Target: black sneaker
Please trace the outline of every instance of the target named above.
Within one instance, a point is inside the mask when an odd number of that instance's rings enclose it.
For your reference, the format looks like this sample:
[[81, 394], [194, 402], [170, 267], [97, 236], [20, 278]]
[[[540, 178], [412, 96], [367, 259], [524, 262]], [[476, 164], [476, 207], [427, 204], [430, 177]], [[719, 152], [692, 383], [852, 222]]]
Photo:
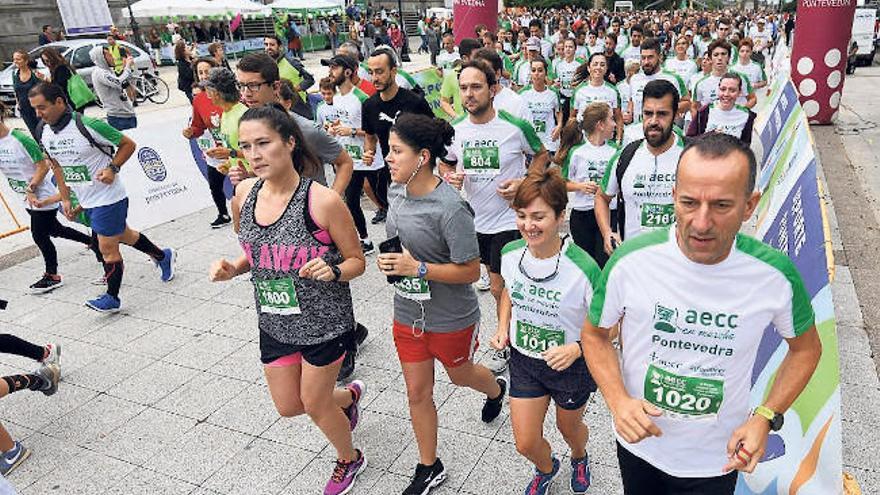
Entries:
[[364, 256], [371, 254], [375, 252], [375, 248], [373, 243], [368, 239], [361, 239], [360, 242]]
[[496, 381], [501, 389], [501, 393], [495, 398], [491, 398], [487, 397], [484, 404], [481, 417], [483, 422], [489, 423], [495, 420], [501, 412], [503, 404], [503, 400], [507, 391], [507, 379], [502, 376], [496, 378]]
[[32, 294], [36, 294], [47, 293], [64, 285], [60, 275], [53, 275], [45, 273], [42, 278], [30, 286], [30, 290]]
[[230, 223], [231, 223], [231, 218], [227, 215], [220, 215], [209, 225], [214, 229], [221, 228]]
[[342, 364], [337, 377], [337, 382], [346, 382], [350, 378], [353, 373], [355, 366], [355, 361], [356, 351], [352, 351], [345, 354]]
[[378, 224], [384, 222], [386, 219], [387, 214], [387, 210], [385, 209], [380, 209], [376, 214], [371, 221], [372, 224]]
[[427, 495], [431, 489], [437, 487], [445, 481], [446, 477], [445, 468], [438, 457], [433, 465], [429, 466], [421, 464], [417, 464], [415, 472], [408, 487], [404, 490], [403, 495]]

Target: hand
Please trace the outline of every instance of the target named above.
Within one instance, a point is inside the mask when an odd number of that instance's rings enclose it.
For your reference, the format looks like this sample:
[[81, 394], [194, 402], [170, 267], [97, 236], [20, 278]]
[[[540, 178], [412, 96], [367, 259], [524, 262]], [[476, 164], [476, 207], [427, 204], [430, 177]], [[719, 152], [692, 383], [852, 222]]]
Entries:
[[222, 160], [230, 158], [230, 149], [223, 147], [214, 147], [205, 151], [206, 155], [214, 159]]
[[611, 241], [613, 238], [618, 246], [622, 242], [618, 233], [611, 232], [606, 236], [604, 238], [604, 249], [606, 253], [610, 255], [614, 250], [614, 245], [613, 247]]
[[35, 194], [36, 193], [30, 192], [32, 193], [26, 193], [25, 195], [27, 203], [32, 206], [38, 208], [40, 207], [40, 202], [37, 198]]
[[33, 71], [36, 77], [42, 81], [46, 80], [47, 76], [36, 70]]
[[509, 331], [505, 328], [499, 328], [497, 332], [491, 337], [489, 341], [489, 345], [493, 348], [500, 351], [506, 348], [509, 344]]
[[633, 120], [633, 116], [631, 112], [625, 111], [622, 114], [623, 120], [625, 124], [631, 124]]
[[615, 84], [617, 83], [616, 76], [612, 73], [610, 74], [609, 75], [609, 80], [610, 82]]
[[225, 281], [231, 280], [233, 278], [237, 275], [236, 267], [230, 262], [225, 259], [221, 259], [213, 262], [209, 270], [209, 277], [212, 282]]
[[598, 183], [591, 181], [587, 181], [579, 184], [581, 192], [594, 195], [598, 190]]
[[465, 173], [452, 172], [444, 174], [444, 180], [451, 185], [457, 189], [461, 190], [463, 186], [463, 182], [465, 177]]
[[365, 149], [363, 155], [363, 162], [367, 164], [372, 164], [375, 158], [375, 150], [373, 150]]
[[73, 208], [72, 208], [70, 200], [62, 200], [61, 204], [62, 206], [62, 212], [65, 216], [65, 217], [69, 219], [73, 217], [71, 215]]
[[100, 170], [96, 175], [96, 179], [102, 183], [110, 185], [114, 182], [116, 175], [110, 168], [104, 168]]
[[227, 175], [232, 185], [235, 186], [250, 176], [247, 170], [243, 166], [239, 165], [238, 166], [231, 168], [227, 170]]
[[559, 139], [562, 128], [561, 125], [557, 125], [553, 130], [551, 133], [551, 140], [555, 141], [555, 140]]
[[395, 275], [411, 277], [416, 277], [418, 273], [419, 262], [414, 259], [408, 250], [404, 249], [402, 253], [388, 253], [380, 254], [377, 258], [377, 266], [384, 275]]
[[662, 437], [662, 432], [650, 418], [662, 415], [662, 411], [646, 401], [629, 397], [614, 403], [611, 410], [616, 430], [620, 436], [630, 443], [636, 443], [650, 436]]
[[581, 356], [581, 350], [580, 345], [575, 343], [552, 347], [542, 353], [543, 358], [548, 366], [555, 371], [560, 372], [565, 370]]
[[500, 187], [496, 189], [496, 192], [506, 200], [508, 201], [512, 201], [515, 195], [519, 185], [523, 181], [520, 179], [509, 179], [501, 183]]
[[321, 258], [315, 258], [308, 262], [300, 268], [299, 273], [300, 277], [320, 281], [329, 282], [334, 281], [335, 276], [329, 265]]
[[185, 138], [190, 139], [193, 135], [193, 131], [191, 127], [186, 127], [188, 128], [183, 129], [182, 133]]
[[728, 462], [723, 469], [725, 473], [733, 470], [737, 470], [749, 473], [753, 472], [758, 463], [765, 453], [766, 445], [770, 429], [770, 424], [764, 417], [757, 415], [752, 415], [746, 422], [734, 431], [727, 445]]

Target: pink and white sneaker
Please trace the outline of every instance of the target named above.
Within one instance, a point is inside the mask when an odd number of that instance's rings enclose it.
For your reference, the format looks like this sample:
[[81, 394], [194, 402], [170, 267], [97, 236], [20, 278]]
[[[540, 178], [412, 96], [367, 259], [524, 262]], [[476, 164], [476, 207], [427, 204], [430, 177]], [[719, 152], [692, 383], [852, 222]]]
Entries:
[[358, 456], [357, 460], [348, 462], [340, 460], [336, 460], [336, 466], [333, 473], [324, 490], [324, 495], [341, 495], [349, 493], [354, 486], [355, 481], [358, 475], [366, 468], [367, 464], [366, 460], [362, 452], [358, 449], [355, 449]]
[[359, 405], [360, 401], [366, 393], [366, 386], [364, 382], [360, 380], [355, 380], [345, 387], [351, 393], [353, 398], [353, 402], [348, 408], [344, 409], [344, 412], [350, 421], [350, 430], [354, 431], [359, 421], [359, 414], [360, 416]]

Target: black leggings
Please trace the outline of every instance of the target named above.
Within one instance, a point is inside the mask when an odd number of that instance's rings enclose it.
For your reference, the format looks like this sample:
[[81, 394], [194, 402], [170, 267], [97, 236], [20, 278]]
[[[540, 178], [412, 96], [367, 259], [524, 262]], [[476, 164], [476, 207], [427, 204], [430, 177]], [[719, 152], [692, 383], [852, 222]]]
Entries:
[[44, 259], [46, 273], [56, 275], [58, 266], [57, 252], [51, 238], [58, 237], [67, 239], [84, 244], [91, 247], [91, 236], [72, 228], [62, 225], [57, 218], [57, 210], [28, 210], [31, 217], [31, 231], [33, 239]]
[[604, 266], [608, 259], [608, 255], [604, 252], [604, 240], [598, 227], [595, 215], [594, 210], [573, 210], [570, 217], [570, 229], [574, 243], [588, 253], [596, 262], [600, 268]]
[[384, 196], [380, 195], [381, 181], [379, 174], [382, 170], [374, 170], [372, 171], [354, 171], [351, 180], [345, 190], [345, 201], [353, 217], [360, 238], [364, 239], [368, 237], [366, 222], [363, 211], [361, 207], [361, 197], [364, 179], [368, 181], [380, 202], [380, 208], [387, 208], [387, 182], [384, 191]]
[[0, 334], [0, 353], [12, 354], [29, 358], [39, 361], [43, 359], [45, 351], [44, 347], [31, 343], [13, 335], [9, 334]]
[[207, 167], [208, 172], [207, 177], [212, 198], [218, 211], [218, 215], [223, 216], [228, 216], [228, 211], [226, 201], [226, 196], [224, 190], [224, 186], [225, 176], [214, 168], [210, 166]]
[[735, 470], [727, 474], [709, 478], [681, 478], [672, 476], [658, 469], [649, 463], [631, 453], [618, 442], [617, 447], [617, 453], [625, 495], [733, 495], [737, 483], [738, 471]]

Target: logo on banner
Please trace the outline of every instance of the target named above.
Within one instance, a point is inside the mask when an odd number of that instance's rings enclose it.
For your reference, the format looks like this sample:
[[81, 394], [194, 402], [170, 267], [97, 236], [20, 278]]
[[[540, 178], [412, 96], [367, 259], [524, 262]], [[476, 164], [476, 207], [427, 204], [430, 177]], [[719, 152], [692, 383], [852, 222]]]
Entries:
[[149, 147], [142, 147], [138, 152], [138, 160], [146, 176], [151, 180], [155, 182], [163, 182], [167, 177], [167, 170], [159, 154], [153, 149]]

